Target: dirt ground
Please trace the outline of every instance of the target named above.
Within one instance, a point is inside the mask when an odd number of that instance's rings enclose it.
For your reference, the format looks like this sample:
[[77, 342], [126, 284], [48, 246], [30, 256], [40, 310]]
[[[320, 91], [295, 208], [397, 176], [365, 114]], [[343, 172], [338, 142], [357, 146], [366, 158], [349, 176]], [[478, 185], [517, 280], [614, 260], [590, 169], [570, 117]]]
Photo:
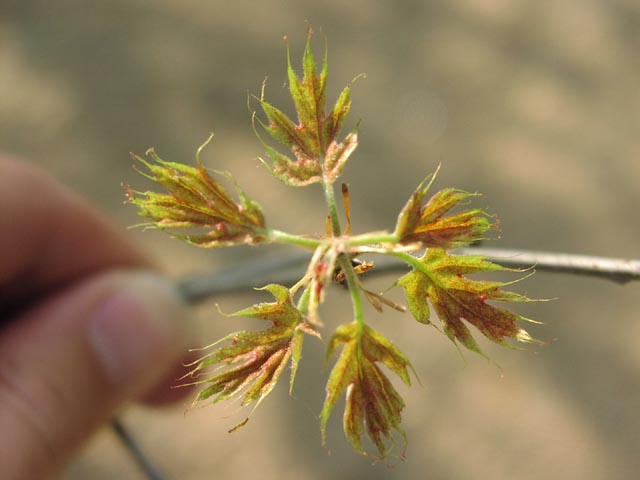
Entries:
[[[34, 162], [111, 214], [124, 228], [139, 221], [132, 207], [123, 205], [122, 181], [143, 188], [144, 180], [133, 171], [128, 153], [154, 146], [163, 159], [188, 162], [211, 130], [217, 136], [202, 158], [210, 168], [231, 171], [245, 190], [263, 205], [270, 225], [299, 233], [325, 230], [319, 189], [289, 189], [272, 178], [257, 161], [263, 150], [252, 131], [247, 96], [258, 93], [266, 76], [268, 98], [292, 111], [286, 100], [284, 35], [289, 35], [294, 59], [301, 55], [307, 19], [315, 29], [318, 50], [327, 36], [330, 63], [329, 92], [332, 99], [357, 73], [367, 73], [354, 87], [351, 122], [361, 119], [360, 146], [344, 173], [351, 187], [355, 231], [392, 228], [399, 209], [420, 180], [442, 162], [437, 187], [452, 186], [485, 193], [479, 202], [500, 216], [503, 237], [492, 246], [639, 258], [640, 214], [640, 6], [636, 0], [593, 0], [309, 1], [112, 0], [101, 2], [26, 0], [0, 3], [0, 148]], [[235, 403], [185, 411], [187, 404], [162, 412], [131, 408], [122, 417], [169, 478], [192, 480], [221, 478], [306, 479], [631, 479], [640, 471], [640, 284], [619, 285], [601, 280], [540, 273], [514, 288], [523, 294], [555, 301], [525, 305], [518, 311], [545, 324], [529, 328], [535, 336], [554, 342], [533, 352], [509, 350], [482, 343], [495, 365], [473, 354], [460, 355], [444, 336], [401, 315], [383, 316], [367, 310], [368, 318], [409, 356], [421, 380], [410, 388], [398, 387], [406, 401], [407, 461], [388, 468], [351, 453], [342, 434], [338, 408], [330, 425], [329, 452], [320, 446], [318, 415], [324, 394], [323, 344], [308, 340], [293, 399], [281, 384], [239, 432], [226, 433], [245, 413]], [[131, 231], [172, 277], [214, 271], [254, 256], [282, 254], [280, 249], [199, 250], [153, 232]], [[140, 479], [139, 473], [110, 430], [105, 428], [68, 468], [66, 479]], [[215, 310], [234, 311], [264, 298], [252, 293], [217, 297], [194, 312], [205, 344], [239, 327]], [[322, 311], [328, 326], [350, 321], [346, 299], [336, 290], [337, 305]], [[375, 288], [386, 288], [393, 279], [374, 279]]]

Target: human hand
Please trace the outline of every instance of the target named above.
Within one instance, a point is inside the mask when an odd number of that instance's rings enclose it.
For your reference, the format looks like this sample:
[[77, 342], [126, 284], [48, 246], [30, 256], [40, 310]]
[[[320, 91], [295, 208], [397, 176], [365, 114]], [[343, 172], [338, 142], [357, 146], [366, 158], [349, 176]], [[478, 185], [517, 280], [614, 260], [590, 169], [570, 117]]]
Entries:
[[129, 401], [139, 399], [149, 403], [162, 403], [176, 398], [176, 391], [167, 387], [188, 347], [189, 325], [186, 312], [176, 292], [167, 281], [152, 273], [150, 263], [121, 232], [85, 203], [34, 168], [16, 160], [0, 157], [0, 462], [2, 478], [19, 479], [47, 478], [60, 470], [80, 445], [99, 427], [113, 418], [119, 408]]

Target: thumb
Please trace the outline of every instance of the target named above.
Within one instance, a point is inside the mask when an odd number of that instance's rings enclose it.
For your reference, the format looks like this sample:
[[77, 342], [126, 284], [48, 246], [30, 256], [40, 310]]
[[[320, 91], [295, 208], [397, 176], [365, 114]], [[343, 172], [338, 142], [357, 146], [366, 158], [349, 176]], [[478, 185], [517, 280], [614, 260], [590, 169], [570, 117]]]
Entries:
[[0, 333], [0, 464], [8, 478], [44, 478], [62, 468], [66, 459], [95, 429], [112, 418], [118, 408], [128, 400], [138, 398], [174, 370], [187, 350], [189, 321], [177, 293], [168, 282], [149, 273], [128, 271], [101, 274], [56, 294], [15, 320]]

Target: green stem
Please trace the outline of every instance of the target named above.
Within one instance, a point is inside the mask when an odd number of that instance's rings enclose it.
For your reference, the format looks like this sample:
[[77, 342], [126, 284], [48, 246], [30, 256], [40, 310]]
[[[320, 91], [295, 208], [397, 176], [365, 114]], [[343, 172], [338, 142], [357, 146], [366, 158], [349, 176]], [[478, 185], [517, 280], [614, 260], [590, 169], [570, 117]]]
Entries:
[[319, 239], [291, 234], [273, 229], [267, 230], [267, 236], [270, 241], [293, 245], [305, 248], [309, 248], [316, 249], [323, 241]]
[[364, 234], [351, 237], [346, 240], [345, 244], [349, 246], [368, 246], [378, 244], [392, 243], [394, 244], [398, 242], [398, 237], [394, 234], [390, 234], [387, 232], [373, 232], [375, 233]]
[[354, 322], [360, 327], [360, 331], [362, 331], [365, 325], [364, 317], [363, 314], [362, 301], [359, 290], [356, 274], [347, 255], [341, 255], [338, 259], [338, 264], [345, 276], [348, 288], [351, 298], [354, 316]]
[[400, 259], [426, 275], [430, 278], [433, 279], [431, 272], [427, 269], [419, 259], [412, 255], [404, 252], [390, 252], [389, 255]]
[[305, 287], [305, 288], [299, 300], [297, 305], [297, 309], [303, 314], [307, 313], [310, 296], [311, 290], [310, 284]]
[[333, 236], [341, 236], [341, 228], [338, 214], [336, 205], [334, 188], [332, 183], [325, 178], [323, 181], [324, 193], [325, 198], [332, 226]]
[[[359, 326], [360, 334], [364, 329], [365, 324], [363, 314], [362, 301], [359, 290], [358, 281], [354, 269], [348, 256], [344, 254], [338, 256], [337, 262], [344, 274], [351, 298], [354, 316], [354, 322]], [[333, 237], [341, 236], [341, 227], [337, 210], [333, 185], [325, 176], [323, 182], [325, 197], [332, 225]]]

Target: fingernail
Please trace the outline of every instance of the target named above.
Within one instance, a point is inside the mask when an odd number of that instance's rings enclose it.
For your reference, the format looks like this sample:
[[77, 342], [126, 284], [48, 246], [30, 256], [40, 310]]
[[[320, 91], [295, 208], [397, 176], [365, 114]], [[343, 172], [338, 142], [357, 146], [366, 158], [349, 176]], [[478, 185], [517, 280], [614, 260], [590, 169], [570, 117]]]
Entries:
[[116, 289], [97, 308], [89, 322], [89, 341], [108, 379], [114, 384], [123, 384], [136, 385], [141, 388], [166, 374], [187, 352], [189, 345], [191, 323], [188, 314], [188, 309], [181, 300], [176, 290], [169, 281], [150, 273], [126, 273]]

